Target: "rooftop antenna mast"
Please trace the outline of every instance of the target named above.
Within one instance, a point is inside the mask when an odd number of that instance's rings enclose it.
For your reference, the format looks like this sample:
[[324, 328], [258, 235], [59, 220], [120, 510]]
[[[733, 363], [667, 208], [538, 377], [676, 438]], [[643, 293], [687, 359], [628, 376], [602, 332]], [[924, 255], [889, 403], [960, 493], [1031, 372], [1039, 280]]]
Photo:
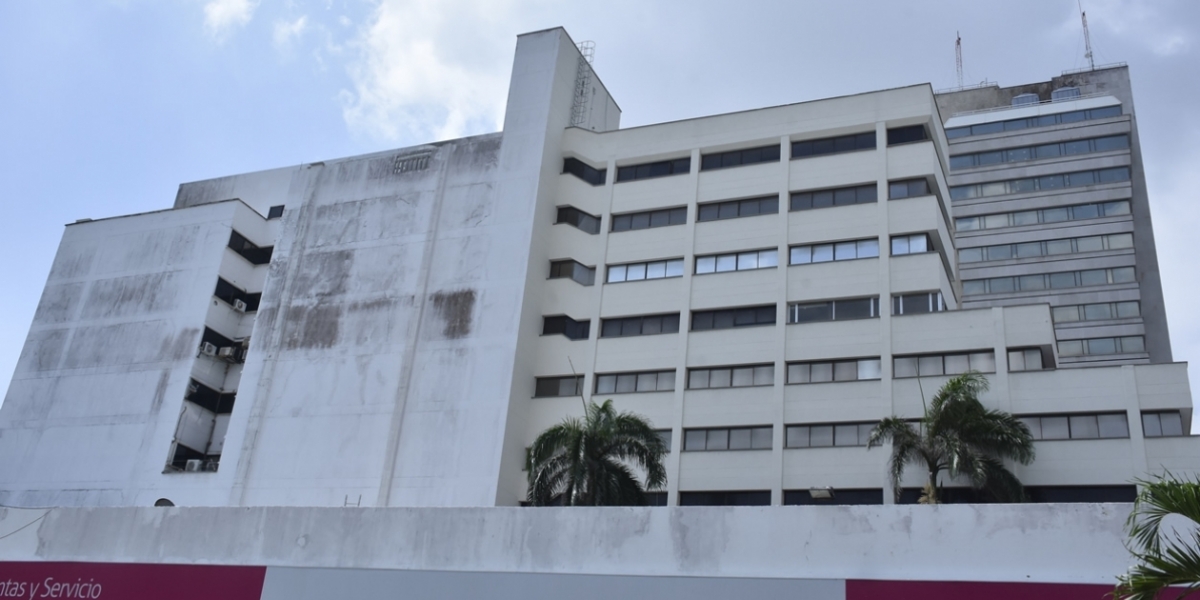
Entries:
[[1086, 17], [1086, 12], [1083, 11], [1080, 0], [1076, 0], [1080, 10], [1085, 44], [1085, 57], [1089, 64], [1089, 70], [1095, 70], [1095, 68], [1092, 47], [1090, 41], [1090, 35]]
[[959, 89], [964, 88], [963, 75], [962, 46], [961, 35], [956, 30], [956, 36], [957, 36], [955, 48], [956, 56], [956, 64], [957, 84]]

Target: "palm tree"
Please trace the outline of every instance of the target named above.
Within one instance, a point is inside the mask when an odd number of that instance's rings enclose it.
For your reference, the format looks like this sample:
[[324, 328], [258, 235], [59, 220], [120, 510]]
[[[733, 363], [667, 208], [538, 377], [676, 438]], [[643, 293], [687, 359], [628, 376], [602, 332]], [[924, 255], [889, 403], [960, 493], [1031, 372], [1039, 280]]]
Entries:
[[[609, 399], [599, 406], [594, 402], [586, 403], [584, 419], [568, 418], [540, 434], [528, 451], [527, 460], [528, 484], [527, 497], [535, 507], [559, 503], [575, 506], [623, 506], [648, 504], [645, 492], [660, 489], [666, 485], [666, 470], [661, 461], [667, 450], [664, 441], [643, 417], [629, 412], [617, 412]], [[639, 467], [646, 473], [646, 484], [644, 489], [629, 464]]]
[[1138, 562], [1128, 573], [1119, 577], [1119, 583], [1113, 593], [1116, 598], [1135, 600], [1152, 600], [1158, 598], [1160, 592], [1170, 586], [1183, 586], [1182, 590], [1173, 597], [1180, 598], [1200, 590], [1200, 531], [1194, 527], [1188, 536], [1175, 531], [1166, 535], [1161, 524], [1167, 515], [1179, 515], [1191, 520], [1193, 525], [1200, 525], [1200, 480], [1180, 480], [1168, 474], [1153, 481], [1138, 481], [1142, 487], [1126, 524], [1126, 530], [1130, 540], [1127, 546]]
[[1030, 464], [1034, 458], [1033, 438], [1025, 424], [1007, 412], [986, 409], [977, 397], [989, 387], [986, 378], [977, 372], [971, 371], [948, 380], [936, 393], [917, 426], [897, 416], [885, 418], [872, 432], [868, 442], [868, 449], [890, 440], [892, 444], [889, 472], [897, 502], [901, 493], [900, 481], [906, 465], [913, 464], [925, 467], [929, 473], [921, 503], [939, 503], [938, 474], [945, 469], [951, 478], [966, 475], [974, 489], [985, 489], [1001, 502], [1018, 502], [1024, 500], [1024, 491], [1018, 479], [1003, 466], [1002, 459], [1011, 459], [1023, 464]]

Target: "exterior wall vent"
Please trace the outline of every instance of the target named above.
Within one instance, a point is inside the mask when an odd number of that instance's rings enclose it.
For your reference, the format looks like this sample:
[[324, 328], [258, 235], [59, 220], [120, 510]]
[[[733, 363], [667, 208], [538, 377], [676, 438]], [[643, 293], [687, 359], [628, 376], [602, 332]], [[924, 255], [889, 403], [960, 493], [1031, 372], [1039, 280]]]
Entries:
[[399, 174], [416, 171], [427, 170], [431, 154], [414, 155], [397, 156], [394, 163], [393, 174]]
[[1039, 102], [1039, 98], [1037, 94], [1029, 93], [1024, 94], [1020, 94], [1012, 98], [1011, 105], [1014, 106], [1019, 106], [1036, 104]]
[[1054, 101], [1066, 100], [1074, 98], [1080, 97], [1081, 93], [1078, 87], [1064, 87], [1052, 91], [1051, 100]]

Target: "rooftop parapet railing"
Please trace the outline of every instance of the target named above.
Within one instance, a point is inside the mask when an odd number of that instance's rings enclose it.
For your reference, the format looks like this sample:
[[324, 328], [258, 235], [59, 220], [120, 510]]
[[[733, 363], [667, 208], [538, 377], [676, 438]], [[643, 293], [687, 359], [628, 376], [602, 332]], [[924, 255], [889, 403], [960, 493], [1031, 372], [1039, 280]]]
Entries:
[[1009, 105], [993, 107], [953, 113], [950, 118], [978, 114], [997, 112], [1043, 105], [1060, 103], [1100, 97], [1112, 96], [1112, 93], [1095, 93], [1058, 99], [1040, 100], [1036, 103], [1029, 103], [1017, 105]]

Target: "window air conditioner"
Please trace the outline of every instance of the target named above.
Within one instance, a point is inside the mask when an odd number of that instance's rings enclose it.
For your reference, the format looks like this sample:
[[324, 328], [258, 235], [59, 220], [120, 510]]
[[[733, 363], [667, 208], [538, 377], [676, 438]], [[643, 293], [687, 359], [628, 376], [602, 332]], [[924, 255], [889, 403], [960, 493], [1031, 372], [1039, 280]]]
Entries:
[[217, 472], [219, 465], [219, 460], [205, 460], [203, 466], [203, 471], [208, 472]]
[[218, 349], [216, 345], [209, 342], [202, 342], [200, 349], [202, 354], [209, 356], [216, 356]]
[[237, 352], [238, 348], [233, 346], [219, 348], [218, 354], [217, 354], [219, 358], [232, 361], [237, 359]]
[[247, 308], [247, 304], [243, 300], [235, 299], [233, 303], [233, 307], [236, 311], [241, 312], [246, 312]]
[[190, 459], [186, 461], [185, 468], [185, 472], [201, 472], [204, 461], [198, 459]]

